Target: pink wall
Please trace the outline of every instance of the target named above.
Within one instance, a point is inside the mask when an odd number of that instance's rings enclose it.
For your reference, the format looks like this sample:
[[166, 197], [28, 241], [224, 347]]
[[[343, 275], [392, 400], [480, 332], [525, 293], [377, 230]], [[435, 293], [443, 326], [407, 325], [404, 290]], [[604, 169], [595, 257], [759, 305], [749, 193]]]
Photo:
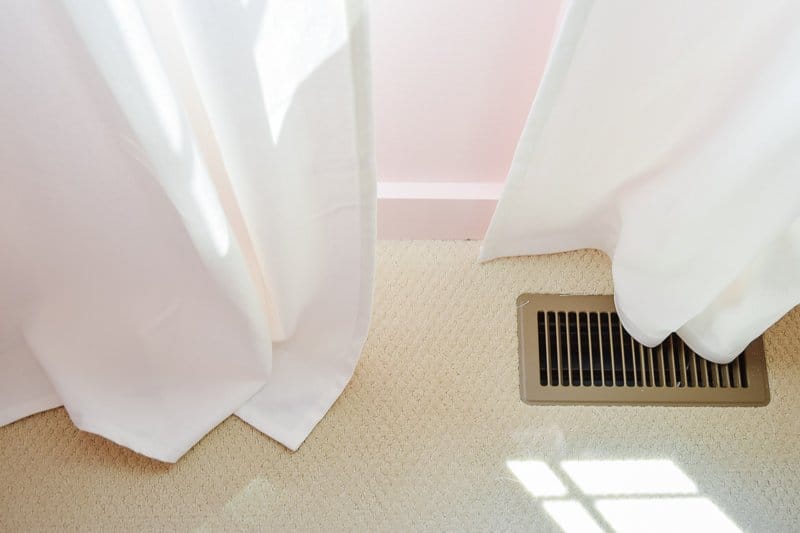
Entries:
[[500, 191], [545, 64], [562, 0], [371, 0], [373, 72], [377, 160], [379, 183], [379, 236], [383, 238], [482, 238]]
[[371, 0], [371, 13], [377, 160], [380, 179], [386, 181], [503, 181], [543, 70], [561, 0]]

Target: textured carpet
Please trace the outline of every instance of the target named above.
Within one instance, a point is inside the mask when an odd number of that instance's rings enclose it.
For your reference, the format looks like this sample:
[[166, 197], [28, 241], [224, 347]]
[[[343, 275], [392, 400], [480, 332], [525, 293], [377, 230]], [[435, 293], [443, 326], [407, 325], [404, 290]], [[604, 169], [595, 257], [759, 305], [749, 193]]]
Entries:
[[[765, 408], [573, 407], [529, 407], [518, 400], [515, 299], [520, 292], [609, 293], [612, 289], [607, 258], [590, 251], [476, 264], [477, 242], [386, 242], [379, 245], [373, 326], [360, 363], [348, 388], [298, 452], [292, 453], [233, 417], [212, 432], [174, 466], [153, 462], [93, 435], [75, 431], [63, 409], [44, 412], [0, 429], [0, 530], [109, 530], [490, 531], [558, 531], [559, 509], [567, 508], [566, 519], [579, 519], [583, 512], [569, 510], [577, 504], [604, 529], [615, 525], [597, 510], [598, 501], [565, 473], [564, 460], [667, 459], [696, 485], [697, 498], [746, 531], [797, 531], [800, 514], [800, 308], [792, 312], [765, 335], [773, 401]], [[532, 494], [510, 468], [506, 461], [541, 461], [534, 470]], [[551, 471], [569, 492], [550, 499], [546, 482]], [[629, 502], [632, 513], [643, 511], [636, 493]], [[701, 526], [704, 517], [696, 511], [690, 520]], [[662, 521], [647, 507], [653, 527]], [[656, 503], [687, 501], [658, 496]]]

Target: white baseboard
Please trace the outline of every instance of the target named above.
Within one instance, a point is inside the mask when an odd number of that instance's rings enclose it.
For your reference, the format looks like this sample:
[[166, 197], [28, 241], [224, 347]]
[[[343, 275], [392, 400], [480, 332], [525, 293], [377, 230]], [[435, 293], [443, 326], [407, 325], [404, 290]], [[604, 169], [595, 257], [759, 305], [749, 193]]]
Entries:
[[504, 183], [496, 182], [378, 182], [378, 238], [388, 240], [418, 239], [423, 240], [479, 240], [483, 238], [502, 190]]

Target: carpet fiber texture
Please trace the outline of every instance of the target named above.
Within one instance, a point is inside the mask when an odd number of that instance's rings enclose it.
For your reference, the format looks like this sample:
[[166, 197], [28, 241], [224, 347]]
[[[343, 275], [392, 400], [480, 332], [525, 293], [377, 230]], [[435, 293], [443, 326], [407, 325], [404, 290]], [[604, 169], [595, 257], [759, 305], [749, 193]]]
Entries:
[[[532, 407], [519, 402], [515, 298], [522, 292], [600, 294], [613, 292], [608, 258], [593, 251], [499, 260], [485, 265], [476, 264], [477, 242], [383, 242], [379, 243], [373, 327], [354, 377], [343, 394], [298, 452], [292, 453], [234, 417], [225, 421], [173, 466], [146, 459], [94, 435], [76, 431], [62, 408], [35, 415], [0, 429], [0, 531], [46, 530], [443, 531], [556, 531], [584, 518], [603, 529], [635, 528], [637, 518], [651, 531], [675, 518], [686, 518], [699, 527], [708, 519], [751, 531], [796, 531], [800, 520], [800, 308], [786, 316], [765, 335], [773, 401], [764, 408], [598, 407]], [[675, 485], [653, 473], [644, 487], [628, 483], [629, 495], [601, 485], [619, 478], [601, 473], [593, 486], [572, 473], [568, 465], [601, 466], [608, 460], [634, 460], [654, 462], [684, 481]]]

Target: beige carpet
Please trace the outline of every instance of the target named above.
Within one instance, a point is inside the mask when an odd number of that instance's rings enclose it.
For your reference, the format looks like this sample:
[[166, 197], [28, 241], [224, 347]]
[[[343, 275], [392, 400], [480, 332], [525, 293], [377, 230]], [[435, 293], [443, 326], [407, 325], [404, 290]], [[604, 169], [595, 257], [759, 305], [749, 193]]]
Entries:
[[[563, 472], [563, 460], [668, 459], [696, 484], [698, 498], [746, 531], [797, 531], [800, 523], [800, 308], [786, 317], [765, 336], [773, 400], [767, 408], [634, 408], [529, 407], [519, 403], [514, 299], [521, 292], [610, 293], [609, 261], [596, 251], [475, 264], [478, 244], [466, 242], [392, 242], [379, 245], [373, 327], [361, 361], [347, 390], [297, 453], [291, 453], [235, 418], [223, 423], [173, 467], [148, 460], [95, 436], [75, 431], [63, 410], [52, 410], [0, 429], [0, 530], [134, 530], [413, 531], [557, 531], [552, 502], [574, 502], [605, 529], [612, 525], [595, 507], [596, 501]], [[566, 496], [535, 498], [506, 465], [508, 460], [543, 461], [570, 491]], [[539, 475], [532, 480], [540, 484], [549, 478]], [[661, 518], [651, 514], [655, 526]]]

